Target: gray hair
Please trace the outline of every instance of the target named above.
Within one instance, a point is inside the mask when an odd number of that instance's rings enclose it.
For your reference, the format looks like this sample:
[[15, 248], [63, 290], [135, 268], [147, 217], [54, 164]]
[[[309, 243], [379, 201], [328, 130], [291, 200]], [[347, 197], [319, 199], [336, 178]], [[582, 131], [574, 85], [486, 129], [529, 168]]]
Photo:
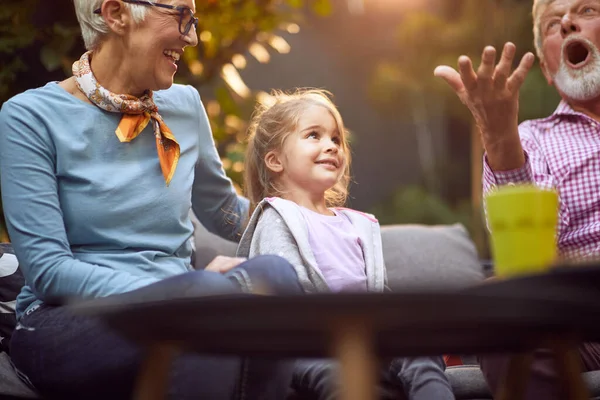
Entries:
[[556, 0], [534, 0], [532, 12], [533, 19], [533, 23], [534, 45], [538, 56], [540, 60], [543, 60], [542, 45], [543, 47], [543, 36], [541, 24], [541, 16], [545, 10], [549, 5]]
[[[101, 14], [94, 14], [94, 11], [102, 6], [104, 0], [73, 0], [77, 17], [80, 27], [85, 46], [87, 50], [95, 50], [99, 45], [104, 35], [108, 33], [109, 29]], [[146, 15], [147, 7], [140, 5], [124, 3], [124, 5], [130, 9], [133, 20], [137, 24], [143, 21]]]

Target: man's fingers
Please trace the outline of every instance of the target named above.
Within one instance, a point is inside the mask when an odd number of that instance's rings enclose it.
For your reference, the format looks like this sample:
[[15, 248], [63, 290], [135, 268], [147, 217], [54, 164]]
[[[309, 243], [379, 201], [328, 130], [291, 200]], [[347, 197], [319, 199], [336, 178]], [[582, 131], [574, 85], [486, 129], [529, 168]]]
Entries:
[[494, 47], [490, 46], [486, 46], [483, 51], [482, 56], [482, 61], [478, 69], [477, 74], [480, 83], [487, 86], [491, 82], [494, 71], [495, 64], [496, 58], [496, 51]]
[[527, 74], [532, 67], [535, 60], [535, 56], [529, 52], [523, 56], [518, 67], [509, 78], [507, 82], [507, 86], [508, 90], [514, 93], [519, 91], [524, 81]]
[[476, 89], [478, 85], [477, 80], [477, 75], [474, 70], [472, 63], [469, 57], [465, 56], [461, 56], [458, 60], [458, 67], [461, 78], [464, 86], [467, 91], [472, 91]]
[[465, 90], [460, 74], [456, 70], [448, 66], [443, 65], [435, 68], [434, 72], [434, 76], [439, 77], [445, 80], [449, 85], [457, 94], [461, 93]]
[[501, 58], [495, 70], [493, 78], [495, 88], [500, 89], [504, 88], [506, 84], [512, 65], [516, 49], [515, 45], [509, 42], [505, 44], [501, 57]]

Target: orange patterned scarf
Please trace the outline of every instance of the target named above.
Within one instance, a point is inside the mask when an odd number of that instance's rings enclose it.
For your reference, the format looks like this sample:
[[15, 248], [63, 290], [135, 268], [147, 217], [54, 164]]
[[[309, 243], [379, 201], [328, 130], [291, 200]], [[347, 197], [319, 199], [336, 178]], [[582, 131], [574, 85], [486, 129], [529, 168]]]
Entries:
[[96, 81], [89, 64], [91, 51], [87, 51], [78, 61], [73, 64], [72, 70], [78, 87], [89, 99], [95, 105], [107, 111], [123, 113], [122, 118], [115, 132], [120, 142], [129, 142], [136, 138], [152, 119], [154, 126], [158, 156], [161, 169], [167, 185], [170, 183], [176, 169], [180, 154], [180, 147], [174, 136], [158, 113], [158, 109], [153, 100], [153, 92], [149, 90], [140, 98], [129, 95], [112, 93], [103, 87]]

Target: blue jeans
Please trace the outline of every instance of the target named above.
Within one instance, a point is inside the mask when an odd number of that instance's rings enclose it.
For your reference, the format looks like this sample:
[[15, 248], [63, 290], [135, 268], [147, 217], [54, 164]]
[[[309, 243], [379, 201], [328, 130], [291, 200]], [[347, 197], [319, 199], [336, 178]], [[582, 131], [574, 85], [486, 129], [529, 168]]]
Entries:
[[[22, 317], [20, 321], [21, 329], [15, 330], [10, 343], [11, 357], [16, 367], [27, 376], [36, 389], [47, 399], [130, 399], [143, 357], [143, 349], [112, 331], [94, 318], [74, 316], [66, 307], [44, 305], [35, 311]], [[236, 357], [211, 357], [187, 353], [176, 358], [171, 369], [169, 399], [176, 399], [283, 399], [289, 387], [293, 365], [290, 361], [243, 359]], [[141, 300], [154, 300], [176, 296], [204, 296], [227, 293], [239, 293], [247, 285], [259, 280], [274, 294], [302, 294], [294, 268], [282, 258], [274, 256], [260, 256], [247, 261], [226, 275], [204, 271], [195, 271], [172, 277], [140, 289], [119, 296]]]
[[[402, 399], [417, 400], [453, 400], [454, 396], [447, 378], [444, 373], [445, 365], [442, 357], [405, 357], [393, 359], [381, 372], [378, 388], [378, 398], [386, 400], [398, 400]], [[335, 400], [340, 398], [340, 392], [338, 386], [338, 366], [336, 362], [324, 359], [297, 360], [291, 387], [300, 395], [317, 400]]]

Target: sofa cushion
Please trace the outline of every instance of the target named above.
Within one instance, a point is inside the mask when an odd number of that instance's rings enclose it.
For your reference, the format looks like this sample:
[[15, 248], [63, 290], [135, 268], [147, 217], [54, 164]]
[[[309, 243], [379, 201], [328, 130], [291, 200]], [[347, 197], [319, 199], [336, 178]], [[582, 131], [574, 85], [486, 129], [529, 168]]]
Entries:
[[16, 324], [15, 310], [16, 302], [16, 298], [24, 284], [24, 278], [21, 271], [18, 267], [18, 262], [12, 248], [9, 244], [0, 244], [0, 351], [4, 351], [8, 352], [8, 344]]
[[484, 277], [481, 264], [474, 244], [464, 226], [460, 224], [437, 226], [415, 225], [391, 225], [382, 227], [382, 242], [388, 277], [388, 285], [395, 290], [401, 289], [432, 288], [438, 287], [449, 288], [456, 288], [465, 287], [480, 282]]
[[19, 377], [12, 364], [8, 355], [4, 352], [0, 352], [0, 398], [7, 396], [14, 396], [20, 398], [39, 398], [35, 391], [30, 388], [30, 386], [23, 382]]
[[[471, 365], [469, 366], [464, 366], [450, 367], [446, 369], [446, 374], [448, 378], [455, 396], [457, 400], [491, 400], [492, 396], [483, 374], [478, 366]], [[590, 400], [600, 400], [600, 371], [589, 371], [582, 374], [590, 395]]]
[[[384, 255], [390, 287], [395, 289], [437, 286], [455, 288], [467, 286], [481, 281], [484, 277], [476, 249], [465, 227], [460, 224], [435, 226], [417, 225], [395, 225], [383, 226], [381, 230]], [[197, 270], [203, 268], [217, 255], [235, 256], [237, 244], [219, 237], [207, 231], [196, 218], [192, 216], [194, 228], [194, 265]]]
[[600, 370], [598, 371], [591, 371], [583, 373], [583, 378], [588, 388], [590, 395], [590, 399], [596, 400], [600, 400]]
[[470, 365], [468, 366], [456, 366], [446, 368], [446, 375], [448, 378], [454, 394], [457, 400], [468, 399], [492, 399], [491, 393], [483, 374], [478, 366], [474, 365]]
[[193, 242], [194, 254], [192, 262], [195, 269], [202, 269], [217, 256], [221, 255], [233, 257], [236, 255], [237, 243], [224, 239], [210, 232], [200, 223], [196, 217], [192, 214], [191, 217], [194, 228], [194, 238]]

